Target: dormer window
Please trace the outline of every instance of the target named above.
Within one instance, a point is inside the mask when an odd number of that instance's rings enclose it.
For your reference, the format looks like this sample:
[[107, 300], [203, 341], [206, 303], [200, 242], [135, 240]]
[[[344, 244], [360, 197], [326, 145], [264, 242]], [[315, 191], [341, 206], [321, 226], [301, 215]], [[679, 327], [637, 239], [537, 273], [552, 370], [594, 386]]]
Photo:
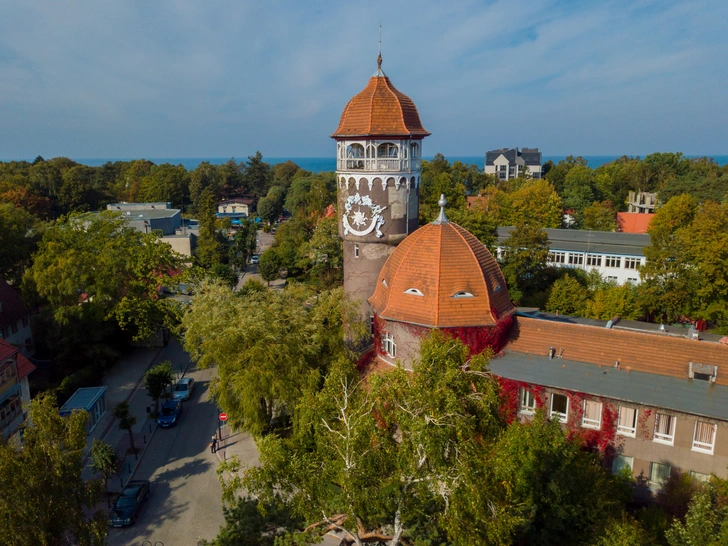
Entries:
[[382, 283], [387, 289], [388, 287], [388, 285], [385, 279], [382, 279]]
[[689, 362], [689, 379], [698, 380], [715, 383], [717, 375], [718, 366], [693, 362]]
[[405, 295], [406, 294], [418, 296], [424, 296], [424, 294], [418, 289], [414, 288], [410, 288], [404, 291]]
[[475, 296], [471, 293], [466, 291], [460, 291], [455, 293], [452, 297], [455, 298], [472, 298]]

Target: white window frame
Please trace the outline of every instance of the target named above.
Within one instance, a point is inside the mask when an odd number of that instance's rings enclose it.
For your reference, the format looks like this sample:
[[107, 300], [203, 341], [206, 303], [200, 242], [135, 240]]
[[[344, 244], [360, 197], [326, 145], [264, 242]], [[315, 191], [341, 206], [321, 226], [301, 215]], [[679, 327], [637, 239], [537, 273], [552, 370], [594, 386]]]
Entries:
[[621, 472], [624, 467], [629, 467], [631, 474], [634, 470], [634, 457], [627, 456], [620, 454], [614, 457], [612, 464], [612, 473], [617, 474]]
[[615, 256], [605, 256], [605, 267], [616, 268], [620, 268], [621, 266], [622, 261], [621, 257]]
[[548, 262], [556, 264], [564, 264], [566, 261], [566, 253], [559, 251], [553, 251], [548, 253]]
[[[671, 465], [664, 464], [655, 462], [651, 462], [650, 464], [649, 483], [651, 488], [656, 489], [660, 489], [663, 487], [664, 483], [668, 481], [671, 475]], [[657, 467], [666, 467], [668, 470], [666, 478], [662, 481], [653, 480], [653, 475]]]
[[584, 256], [582, 253], [578, 253], [570, 252], [569, 255], [568, 260], [568, 264], [573, 265], [583, 265], [583, 262]]
[[[653, 441], [659, 443], [672, 446], [674, 443], [676, 423], [676, 416], [658, 412], [657, 411], [655, 419], [655, 425], [653, 435]], [[666, 434], [657, 432], [658, 425], [661, 421], [661, 418], [669, 419], [669, 432]]]
[[381, 340], [381, 348], [382, 352], [393, 358], [396, 358], [396, 343], [392, 334], [388, 333], [383, 333]]
[[[617, 434], [633, 438], [636, 437], [636, 432], [638, 420], [638, 416], [639, 410], [628, 406], [621, 406], [620, 404], [619, 409], [617, 424]], [[623, 410], [630, 410], [634, 412], [633, 417], [633, 427], [622, 426], [620, 423]]]
[[359, 257], [359, 246], [360, 245], [356, 244], [354, 246], [354, 257], [357, 258]]
[[601, 267], [602, 259], [602, 255], [596, 254], [587, 254], [587, 266], [596, 267]]
[[[564, 394], [556, 393], [552, 393], [550, 399], [551, 397], [550, 406], [550, 412], [549, 414], [550, 418], [558, 417], [559, 422], [563, 423], [567, 423], [568, 419], [570, 401], [568, 396]], [[554, 401], [556, 396], [562, 396], [566, 398], [566, 409], [565, 413], [554, 411]]]
[[[602, 408], [602, 402], [594, 400], [583, 400], [583, 406], [582, 427], [587, 428], [599, 430], [601, 426]], [[587, 418], [587, 404], [598, 404], [598, 419], [596, 420], [591, 419]]]
[[[695, 420], [692, 446], [692, 450], [695, 451], [708, 454], [713, 455], [715, 446], [715, 442], [717, 434], [717, 424], [706, 422], [708, 421]], [[712, 428], [712, 437], [710, 443], [702, 442], [697, 439], [698, 428], [699, 424], [704, 425], [707, 427]]]
[[535, 397], [532, 391], [522, 386], [519, 393], [519, 412], [525, 414], [531, 415], [535, 413], [536, 409], [536, 402]]
[[689, 474], [693, 480], [697, 480], [696, 481], [705, 483], [710, 481], [711, 476], [710, 474], [706, 474], [690, 470]]
[[624, 261], [624, 267], [625, 269], [629, 269], [636, 270], [640, 264], [640, 259], [638, 258], [632, 258], [626, 257]]

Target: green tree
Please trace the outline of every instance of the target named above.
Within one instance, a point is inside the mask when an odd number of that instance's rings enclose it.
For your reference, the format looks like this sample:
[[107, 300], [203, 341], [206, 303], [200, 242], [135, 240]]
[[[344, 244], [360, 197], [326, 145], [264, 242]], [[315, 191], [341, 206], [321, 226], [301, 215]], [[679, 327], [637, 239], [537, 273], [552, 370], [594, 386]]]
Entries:
[[195, 255], [197, 261], [200, 266], [206, 269], [210, 269], [216, 264], [227, 261], [228, 255], [228, 249], [225, 241], [222, 237], [218, 230], [216, 221], [217, 199], [211, 190], [207, 189], [203, 193], [199, 200], [198, 208], [199, 228], [199, 235]]
[[307, 249], [312, 266], [311, 273], [317, 276], [323, 288], [331, 288], [341, 285], [343, 281], [343, 244], [338, 232], [338, 222], [336, 217], [320, 218]]
[[573, 167], [587, 167], [587, 161], [580, 156], [575, 158], [570, 155], [556, 165], [550, 168], [546, 174], [546, 178], [553, 186], [559, 195], [563, 195], [564, 189], [566, 182], [566, 177]]
[[258, 150], [255, 155], [249, 156], [245, 166], [244, 180], [247, 191], [251, 192], [256, 198], [261, 198], [266, 195], [270, 186], [272, 178], [272, 171], [270, 165], [263, 161], [263, 156]]
[[107, 504], [109, 508], [111, 507], [110, 494], [108, 490], [108, 481], [111, 476], [117, 473], [118, 469], [118, 460], [117, 455], [113, 447], [100, 439], [94, 439], [90, 453], [90, 466], [93, 471], [102, 475], [104, 482], [104, 487], [107, 497]]
[[219, 379], [211, 386], [212, 394], [234, 427], [259, 434], [269, 426], [274, 418], [295, 415], [302, 392], [319, 385], [323, 375], [333, 361], [348, 353], [344, 344], [342, 322], [346, 316], [347, 324], [357, 324], [349, 304], [345, 303], [342, 289], [321, 292], [315, 298], [312, 289], [297, 285], [278, 291], [254, 289], [231, 296], [229, 289], [220, 285], [203, 282], [183, 320], [185, 335], [185, 348], [202, 368], [216, 365]]
[[71, 215], [64, 217], [44, 232], [32, 265], [25, 274], [24, 285], [45, 301], [58, 325], [83, 324], [85, 328], [99, 329], [98, 322], [113, 320], [123, 329], [129, 330], [135, 339], [145, 339], [164, 325], [170, 325], [177, 317], [176, 311], [167, 300], [159, 299], [159, 288], [173, 285], [173, 273], [179, 268], [180, 258], [168, 245], [161, 242], [156, 234], [144, 234], [126, 225], [125, 218], [111, 212], [104, 212], [97, 215]]
[[546, 280], [546, 263], [548, 255], [548, 234], [539, 227], [527, 224], [517, 225], [503, 244], [500, 261], [502, 271], [507, 283], [511, 301], [518, 302], [544, 288]]
[[[715, 483], [721, 481], [713, 478], [714, 482], [704, 491], [698, 491], [693, 497], [689, 505], [688, 512], [683, 522], [677, 518], [665, 533], [667, 541], [670, 546], [720, 546], [728, 543], [728, 507], [726, 503], [725, 490], [721, 496], [717, 490], [721, 487]], [[719, 496], [723, 497], [721, 502]]]
[[549, 181], [541, 179], [525, 181], [522, 186], [510, 195], [510, 205], [511, 209], [509, 225], [516, 225], [524, 223], [547, 228], [560, 228], [562, 221], [562, 202]]
[[584, 209], [582, 214], [583, 220], [582, 228], [597, 231], [615, 231], [617, 227], [616, 222], [616, 212], [610, 200], [608, 201], [599, 202], [595, 201]]
[[137, 418], [131, 415], [129, 403], [125, 401], [120, 403], [114, 408], [113, 415], [118, 421], [118, 428], [121, 430], [126, 430], [129, 435], [130, 447], [132, 451], [136, 452], [132, 427], [137, 423]]
[[229, 251], [229, 262], [239, 269], [244, 270], [251, 255], [254, 254], [257, 248], [257, 225], [251, 220], [243, 220], [240, 227], [235, 234], [231, 243]]
[[184, 166], [180, 165], [163, 164], [152, 166], [149, 173], [140, 180], [139, 185], [138, 197], [140, 201], [147, 202], [171, 202], [173, 207], [184, 208], [189, 202], [189, 194], [190, 176]]
[[217, 280], [232, 289], [237, 285], [238, 279], [237, 275], [229, 265], [222, 263], [217, 263], [210, 269], [209, 276], [212, 280]]
[[589, 297], [589, 292], [577, 279], [568, 274], [555, 281], [551, 288], [546, 307], [547, 311], [560, 314], [582, 316]]
[[174, 372], [171, 361], [167, 360], [149, 369], [144, 376], [144, 384], [148, 394], [155, 403], [155, 414], [159, 414], [159, 401], [164, 395], [168, 386], [174, 384]]
[[37, 244], [39, 222], [29, 213], [8, 203], [0, 203], [0, 278], [11, 280], [18, 282], [30, 261], [30, 257]]
[[[191, 214], [201, 214], [203, 203], [206, 199], [212, 199], [215, 204], [215, 209], [222, 190], [223, 180], [222, 175], [218, 167], [207, 162], [202, 162], [190, 173], [189, 190], [191, 204], [190, 209]], [[209, 203], [205, 203], [206, 207], [205, 212], [209, 207]]]
[[41, 394], [31, 401], [22, 446], [0, 441], [0, 481], [2, 488], [0, 499], [0, 546], [34, 546], [39, 545], [58, 546], [76, 544], [83, 546], [102, 546], [105, 542], [107, 519], [103, 512], [92, 512], [101, 497], [101, 482], [96, 480], [84, 481], [82, 477], [84, 450], [86, 446], [86, 422], [89, 414], [77, 411], [68, 417], [61, 417], [53, 395]]
[[609, 320], [616, 316], [630, 320], [635, 320], [643, 316], [644, 314], [639, 298], [637, 288], [633, 285], [629, 283], [622, 285], [618, 285], [614, 283], [605, 282], [595, 291], [591, 297], [585, 304], [583, 310], [583, 317], [605, 320]]
[[262, 279], [270, 285], [270, 282], [279, 278], [281, 266], [277, 251], [273, 248], [268, 248], [260, 257], [258, 267], [258, 271]]

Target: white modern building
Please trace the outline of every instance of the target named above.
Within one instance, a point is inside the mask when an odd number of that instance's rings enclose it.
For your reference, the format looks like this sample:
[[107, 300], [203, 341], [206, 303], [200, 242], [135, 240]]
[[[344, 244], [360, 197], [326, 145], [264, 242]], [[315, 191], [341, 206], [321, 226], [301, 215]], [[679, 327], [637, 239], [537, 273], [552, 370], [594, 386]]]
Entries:
[[542, 178], [542, 155], [537, 148], [515, 148], [513, 149], [504, 148], [486, 152], [486, 159], [484, 169], [484, 173], [495, 175], [502, 180], [507, 180], [513, 178], [517, 178], [524, 171], [529, 178], [538, 179]]
[[[639, 268], [647, 262], [642, 248], [651, 244], [649, 235], [645, 234], [562, 229], [545, 229], [549, 239], [549, 252], [548, 263], [552, 266], [582, 269], [586, 271], [598, 270], [604, 279], [613, 281], [619, 284], [631, 283], [638, 284], [641, 280]], [[499, 257], [501, 252], [501, 246], [515, 227], [498, 227]]]

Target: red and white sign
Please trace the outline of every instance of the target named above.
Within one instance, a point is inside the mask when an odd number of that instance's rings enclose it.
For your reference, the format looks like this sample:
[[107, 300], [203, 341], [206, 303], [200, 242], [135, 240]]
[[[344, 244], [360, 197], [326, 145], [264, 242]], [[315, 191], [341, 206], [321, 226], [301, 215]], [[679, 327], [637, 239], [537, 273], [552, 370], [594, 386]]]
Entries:
[[219, 420], [224, 422], [225, 421], [228, 419], [228, 415], [225, 413], [220, 413], [219, 416]]

